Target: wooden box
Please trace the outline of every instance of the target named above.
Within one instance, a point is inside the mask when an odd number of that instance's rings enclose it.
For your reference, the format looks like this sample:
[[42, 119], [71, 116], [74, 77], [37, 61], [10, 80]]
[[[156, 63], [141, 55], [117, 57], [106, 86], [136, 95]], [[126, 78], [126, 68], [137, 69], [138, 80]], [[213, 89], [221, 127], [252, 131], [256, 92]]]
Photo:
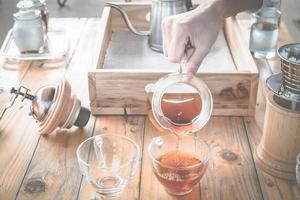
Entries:
[[[144, 90], [145, 85], [155, 82], [161, 77], [177, 70], [177, 64], [170, 64], [163, 55], [151, 51], [147, 45], [147, 38], [130, 34], [120, 14], [116, 11], [108, 7], [104, 7], [102, 17], [101, 28], [98, 37], [99, 53], [98, 63], [94, 70], [88, 73], [90, 102], [91, 110], [94, 115], [105, 114], [146, 114], [146, 108], [147, 96]], [[224, 21], [224, 27], [219, 36], [212, 50], [202, 64], [197, 75], [206, 82], [212, 93], [214, 102], [214, 106], [213, 115], [242, 116], [254, 115], [258, 82], [258, 70], [248, 49], [248, 45], [241, 34], [240, 28], [235, 18], [231, 17]], [[126, 10], [133, 25], [138, 28], [145, 30], [149, 28], [149, 14], [151, 11], [151, 3], [118, 3]]]

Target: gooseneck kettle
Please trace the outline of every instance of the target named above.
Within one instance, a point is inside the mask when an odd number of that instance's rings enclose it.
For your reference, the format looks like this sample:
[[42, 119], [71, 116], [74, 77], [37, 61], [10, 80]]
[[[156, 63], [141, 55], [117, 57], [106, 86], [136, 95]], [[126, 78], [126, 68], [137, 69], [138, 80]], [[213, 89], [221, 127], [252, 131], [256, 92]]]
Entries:
[[120, 6], [112, 3], [106, 3], [105, 6], [108, 6], [120, 12], [124, 20], [130, 31], [137, 35], [145, 36], [149, 36], [148, 42], [151, 49], [155, 51], [161, 52], [163, 51], [162, 44], [162, 34], [161, 25], [162, 21], [165, 17], [174, 15], [182, 13], [190, 10], [193, 8], [191, 0], [154, 0], [153, 4], [152, 5], [151, 17], [150, 30], [146, 31], [140, 31], [136, 30], [130, 21], [127, 14], [126, 13]]

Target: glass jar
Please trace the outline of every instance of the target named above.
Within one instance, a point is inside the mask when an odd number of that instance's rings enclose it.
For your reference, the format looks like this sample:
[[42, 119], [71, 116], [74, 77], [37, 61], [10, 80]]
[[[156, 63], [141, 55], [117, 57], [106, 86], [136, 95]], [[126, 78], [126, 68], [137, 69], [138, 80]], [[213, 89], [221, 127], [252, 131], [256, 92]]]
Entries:
[[49, 15], [46, 6], [46, 1], [44, 0], [23, 0], [19, 1], [16, 7], [17, 7], [19, 11], [34, 10], [39, 10], [41, 14], [41, 20], [42, 18], [44, 29], [45, 27], [45, 32], [49, 31], [48, 30], [48, 25]]
[[45, 36], [44, 30], [40, 14], [40, 11], [36, 10], [27, 10], [25, 11], [18, 11], [20, 12], [14, 14], [14, 19], [15, 21], [12, 32], [14, 41], [16, 45], [21, 53], [39, 53], [42, 48], [44, 44], [44, 40]]
[[34, 9], [40, 10], [41, 14], [41, 17], [45, 26], [46, 32], [48, 32], [48, 31], [49, 15], [48, 10], [46, 6], [46, 0], [31, 0], [34, 4]]
[[273, 7], [280, 11], [281, 9], [281, 0], [264, 0], [263, 2], [263, 6], [261, 7]]
[[281, 14], [279, 10], [278, 10], [274, 7], [264, 7], [257, 12], [253, 14], [254, 22], [251, 27], [249, 48], [254, 57], [259, 58], [271, 58], [275, 57], [276, 53], [276, 49], [278, 37], [278, 30]]

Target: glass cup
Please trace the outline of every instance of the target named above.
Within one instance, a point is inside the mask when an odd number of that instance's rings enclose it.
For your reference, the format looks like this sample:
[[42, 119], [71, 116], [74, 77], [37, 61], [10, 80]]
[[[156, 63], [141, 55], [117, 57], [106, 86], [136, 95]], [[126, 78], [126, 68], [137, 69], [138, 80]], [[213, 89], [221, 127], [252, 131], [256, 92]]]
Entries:
[[276, 53], [276, 49], [278, 37], [278, 29], [280, 21], [281, 14], [279, 10], [275, 7], [264, 7], [257, 12], [253, 14], [254, 20], [255, 20], [251, 27], [250, 36], [249, 48], [251, 52], [254, 56], [256, 58], [271, 58], [275, 57]]
[[121, 193], [128, 184], [134, 175], [137, 167], [140, 154], [140, 151], [138, 145], [128, 137], [114, 134], [102, 134], [104, 135], [99, 135], [89, 138], [80, 144], [77, 150], [77, 157], [82, 174], [86, 177], [87, 181], [95, 188], [97, 193], [104, 197], [114, 197]]
[[187, 194], [191, 192], [194, 186], [198, 184], [205, 173], [208, 166], [209, 161], [211, 157], [211, 150], [210, 146], [205, 141], [197, 139], [193, 136], [187, 135], [180, 137], [173, 134], [168, 134], [168, 135], [157, 137], [153, 139], [148, 148], [149, 153], [152, 161], [152, 168], [154, 173], [158, 180], [165, 188], [168, 193], [172, 195], [183, 195]]

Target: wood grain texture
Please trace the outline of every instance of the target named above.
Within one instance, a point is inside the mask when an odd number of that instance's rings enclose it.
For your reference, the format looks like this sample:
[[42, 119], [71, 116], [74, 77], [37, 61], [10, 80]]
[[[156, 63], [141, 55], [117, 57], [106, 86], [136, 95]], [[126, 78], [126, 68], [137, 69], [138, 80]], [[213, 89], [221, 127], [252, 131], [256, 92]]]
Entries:
[[248, 46], [245, 39], [244, 38], [240, 27], [235, 17], [230, 17], [225, 20], [224, 25], [224, 30], [226, 37], [228, 45], [231, 51], [231, 54], [238, 70], [248, 70], [252, 73], [258, 73], [256, 65], [249, 51]]
[[[90, 72], [88, 76], [95, 76], [94, 80], [95, 82], [95, 88], [100, 88], [96, 90], [97, 99], [91, 103], [91, 107], [94, 109], [98, 107], [105, 108], [116, 107], [123, 108], [127, 107], [132, 108], [143, 108], [145, 111], [146, 100], [147, 102], [147, 96], [144, 90], [145, 86], [149, 83], [153, 83], [168, 73], [154, 72], [148, 72], [140, 73], [140, 70], [128, 70], [104, 69], [99, 73]], [[205, 73], [197, 74], [200, 78], [206, 82], [212, 93], [214, 101], [214, 109], [213, 114], [222, 115], [227, 115], [246, 116], [250, 114], [249, 109], [249, 95], [251, 95], [251, 85], [253, 81], [246, 72], [231, 72], [227, 73]], [[96, 114], [105, 114], [103, 113], [93, 113]], [[97, 112], [102, 110], [93, 110]], [[145, 113], [139, 113], [144, 115]], [[222, 84], [218, 83], [222, 82]]]
[[267, 104], [266, 108], [263, 132], [262, 137], [258, 146], [254, 153], [255, 157], [256, 164], [262, 169], [267, 172], [277, 177], [284, 178], [282, 179], [296, 180], [295, 172], [296, 166], [296, 158], [300, 150], [300, 113], [291, 111], [280, 106], [272, 99], [274, 95], [270, 93], [267, 97]]
[[[0, 135], [1, 139], [0, 154], [1, 159], [0, 170], [2, 176], [0, 178], [0, 199], [15, 199], [21, 183], [39, 140], [39, 136], [36, 123], [32, 117], [28, 116], [29, 110], [29, 102], [21, 103], [19, 99], [16, 104], [6, 114], [0, 125], [1, 134]], [[52, 83], [49, 78], [51, 75], [50, 71], [54, 70], [55, 72], [60, 71], [64, 71], [64, 68], [54, 69], [56, 68], [41, 68], [43, 63], [26, 61], [14, 63], [14, 65], [18, 65], [17, 71], [8, 71], [6, 68], [9, 61], [6, 60], [2, 65], [1, 76], [3, 75], [3, 79], [1, 79], [1, 83], [10, 87], [14, 86], [17, 87], [21, 84], [28, 87], [34, 91], [42, 85]], [[45, 71], [45, 75], [49, 73], [49, 76], [39, 76], [31, 71], [31, 69], [37, 69]], [[72, 23], [73, 19], [60, 20], [59, 24]], [[73, 38], [75, 43], [79, 39], [74, 32]], [[7, 100], [7, 96], [1, 99], [1, 109], [4, 105], [2, 100]], [[69, 52], [72, 52], [71, 47]]]
[[[277, 178], [266, 173], [259, 168], [257, 166], [256, 169], [258, 176], [263, 195], [265, 200], [296, 200], [300, 199], [300, 188], [297, 187], [296, 182], [292, 181], [289, 181]], [[244, 120], [245, 125], [249, 139], [251, 149], [252, 153], [256, 148], [261, 138], [262, 134], [253, 117], [245, 117]]]
[[[147, 151], [144, 151], [143, 162], [143, 167], [141, 181], [141, 195], [145, 200], [156, 199], [241, 199], [253, 199], [257, 200], [262, 198], [256, 174], [252, 157], [244, 127], [243, 122], [240, 118], [228, 117], [212, 117], [209, 122], [199, 134], [199, 138], [203, 139], [213, 146], [213, 158], [210, 162], [209, 167], [201, 182], [200, 186], [195, 188], [192, 193], [186, 196], [176, 198], [167, 194], [162, 185], [160, 185], [155, 176], [151, 171], [151, 162]], [[144, 149], [147, 149], [153, 137], [157, 137], [161, 134], [147, 120], [145, 130]]]
[[[0, 122], [0, 156], [1, 160], [0, 165], [0, 199], [14, 199], [18, 190], [18, 188], [21, 183], [21, 181], [30, 160], [33, 150], [23, 141], [32, 141], [27, 137], [31, 137], [32, 128], [30, 123], [28, 124], [27, 114], [28, 112], [27, 108], [18, 100], [15, 104], [15, 106], [8, 111]], [[12, 86], [18, 86], [24, 78], [32, 62], [23, 62], [18, 66], [20, 66], [19, 71], [9, 71], [1, 68], [0, 77], [0, 81], [2, 87], [3, 85], [5, 89], [9, 89]], [[10, 99], [10, 95], [7, 91], [3, 91], [0, 95], [0, 109], [1, 111]], [[16, 123], [15, 119], [18, 119], [18, 123]], [[38, 140], [34, 140], [35, 144]]]
[[[260, 140], [261, 134], [253, 118], [246, 118], [243, 125], [241, 117], [213, 117], [208, 124], [201, 132], [199, 136], [215, 146], [215, 155], [205, 176], [199, 188], [195, 188], [194, 192], [187, 196], [181, 197], [173, 197], [168, 195], [157, 181], [150, 168], [147, 148], [151, 138], [160, 135], [143, 116], [101, 116], [96, 121], [93, 117], [84, 130], [74, 128], [67, 130], [62, 130], [53, 135], [46, 137], [39, 137], [37, 130], [37, 126], [33, 120], [27, 116], [28, 104], [22, 107], [18, 101], [16, 106], [8, 113], [0, 125], [0, 199], [60, 199], [90, 199], [95, 197], [95, 192], [81, 175], [75, 155], [75, 151], [79, 143], [92, 134], [115, 133], [127, 135], [136, 141], [143, 149], [142, 164], [128, 188], [118, 199], [198, 199], [263, 199], [276, 199], [289, 200], [300, 199], [300, 192], [294, 182], [281, 181], [257, 169], [258, 179], [257, 179], [255, 166], [252, 159], [251, 152]], [[71, 42], [71, 53], [69, 68], [41, 68], [41, 62], [28, 63], [18, 71], [7, 71], [0, 74], [0, 80], [9, 81], [17, 84], [21, 82], [34, 90], [42, 85], [54, 83], [64, 76], [71, 82], [74, 93], [82, 100], [83, 105], [88, 105], [89, 99], [87, 93], [87, 71], [94, 68], [97, 55], [92, 53], [100, 46], [94, 45], [101, 27], [98, 20], [92, 19], [71, 19], [65, 19], [67, 23], [88, 28], [88, 31], [84, 28], [75, 29], [74, 38], [78, 38], [76, 43]], [[118, 113], [119, 111], [137, 113], [140, 108], [130, 107], [125, 109], [121, 107], [110, 107], [112, 113]], [[0, 107], [4, 105], [3, 92], [0, 96]], [[225, 94], [228, 99], [232, 93], [231, 90]], [[239, 72], [243, 81], [244, 79], [243, 72]], [[244, 124], [249, 132], [247, 137]], [[107, 76], [114, 71], [107, 71]], [[233, 113], [239, 111], [232, 108]], [[226, 74], [232, 78], [231, 73]], [[237, 95], [236, 90], [232, 92]], [[248, 141], [249, 136], [250, 146]]]
[[[141, 152], [143, 152], [144, 131], [145, 117], [143, 116], [138, 117], [138, 116], [127, 117], [115, 116], [108, 116], [104, 117], [98, 117], [96, 123], [95, 129], [94, 131], [94, 135], [109, 134], [124, 135], [130, 138], [137, 143], [140, 148]], [[129, 184], [119, 197], [113, 199], [126, 199], [130, 200], [137, 199], [143, 199], [143, 197], [140, 198], [139, 190], [140, 180], [140, 174], [142, 165], [139, 160], [139, 166], [136, 171], [134, 178], [130, 182]], [[78, 198], [83, 200], [90, 199], [94, 198], [98, 196], [95, 192], [94, 188], [87, 181], [84, 176], [78, 197]]]
[[215, 146], [214, 154], [214, 158], [211, 163], [209, 170], [202, 184], [202, 199], [263, 199], [261, 193], [255, 169], [251, 152], [248, 144], [248, 140], [243, 123], [242, 118], [230, 117], [217, 117], [211, 118], [210, 122], [206, 125], [202, 133], [200, 131], [200, 138], [204, 139], [211, 143]]
[[[79, 169], [75, 153], [78, 146], [83, 140], [92, 135], [95, 122], [95, 119], [92, 117], [86, 127], [82, 129], [75, 127], [68, 130], [60, 129], [56, 130], [56, 132], [46, 137], [41, 137], [19, 191], [17, 199], [76, 199], [82, 178]], [[88, 86], [87, 81], [87, 72], [90, 66], [94, 65], [91, 53], [95, 47], [93, 38], [98, 32], [97, 26], [101, 22], [97, 19], [84, 19], [81, 24], [79, 20], [75, 20], [74, 24], [77, 24], [75, 28], [83, 30], [78, 36], [80, 39], [67, 70], [54, 70], [50, 72], [48, 71], [37, 69], [32, 69], [32, 73], [36, 76], [42, 77], [44, 82], [47, 80], [46, 77], [52, 81], [56, 82], [63, 77], [67, 79], [72, 86], [72, 92], [82, 100], [82, 105], [87, 105], [88, 101], [87, 90]], [[92, 51], [85, 51], [85, 49], [89, 49]], [[49, 159], [44, 159], [46, 157]]]

